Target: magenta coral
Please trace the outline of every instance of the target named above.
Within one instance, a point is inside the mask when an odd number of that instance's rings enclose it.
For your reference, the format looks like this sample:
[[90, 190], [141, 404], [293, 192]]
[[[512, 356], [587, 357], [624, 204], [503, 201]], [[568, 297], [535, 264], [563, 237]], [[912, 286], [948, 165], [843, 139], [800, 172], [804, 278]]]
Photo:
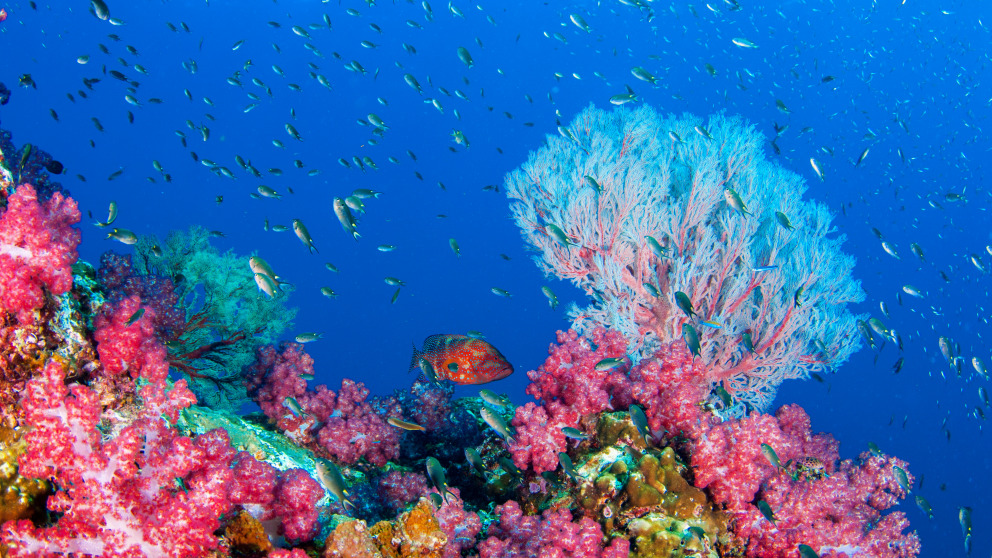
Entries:
[[527, 388], [527, 393], [543, 401], [558, 400], [582, 415], [593, 414], [626, 406], [625, 401], [619, 405], [614, 405], [611, 400], [616, 396], [623, 396], [626, 384], [625, 364], [612, 369], [596, 370], [596, 364], [608, 358], [626, 358], [627, 340], [618, 332], [597, 328], [587, 337], [581, 337], [573, 330], [557, 333], [557, 344], [552, 344], [549, 350], [549, 356], [538, 370], [527, 372], [532, 382]]
[[[312, 392], [306, 389], [305, 375], [313, 375], [313, 360], [298, 343], [282, 343], [278, 351], [272, 346], [261, 347], [257, 352], [257, 361], [245, 369], [246, 383], [250, 394], [270, 419], [276, 422], [278, 427], [299, 444], [323, 453], [342, 463], [353, 464], [363, 457], [373, 465], [382, 466], [399, 455], [400, 432], [386, 423], [385, 417], [402, 415], [399, 404], [391, 398], [382, 402], [384, 409], [377, 411], [367, 399], [369, 391], [362, 383], [344, 379], [337, 393], [320, 384]], [[284, 404], [287, 397], [294, 397], [304, 411], [305, 415], [295, 416]]]
[[418, 499], [428, 492], [427, 480], [421, 473], [393, 470], [378, 479], [378, 491], [384, 502], [394, 513], [400, 511], [409, 503]]
[[169, 278], [156, 275], [143, 274], [134, 269], [131, 255], [121, 255], [111, 251], [101, 255], [98, 277], [104, 288], [109, 302], [115, 304], [121, 300], [136, 295], [141, 299], [142, 304], [153, 310], [156, 334], [161, 342], [177, 338], [184, 330], [186, 323], [185, 311], [174, 283]]
[[35, 313], [45, 302], [42, 286], [55, 295], [61, 295], [72, 288], [72, 265], [77, 259], [77, 248], [80, 241], [80, 232], [72, 226], [80, 221], [80, 213], [74, 200], [64, 197], [61, 192], [55, 192], [47, 202], [40, 203], [33, 185], [23, 183], [7, 200], [7, 208], [0, 217], [0, 309], [16, 314], [21, 323], [32, 324], [36, 321]]
[[[441, 558], [461, 558], [463, 550], [467, 550], [475, 547], [476, 537], [481, 529], [481, 522], [478, 514], [466, 510], [458, 488], [450, 488], [446, 499], [442, 500], [442, 506], [435, 511], [435, 516], [441, 528], [447, 536], [448, 540]], [[436, 489], [431, 492], [437, 493]]]
[[[144, 313], [132, 323], [128, 323], [138, 310], [142, 308], [140, 298], [135, 295], [120, 301], [112, 307], [108, 306], [94, 319], [94, 334], [104, 373], [110, 376], [117, 376], [130, 373], [133, 378], [137, 378], [139, 373], [144, 370], [146, 362], [153, 366], [165, 361], [166, 353], [164, 346], [155, 339], [155, 311], [147, 307]], [[167, 364], [164, 371], [167, 375]], [[162, 374], [160, 369], [157, 374]]]
[[[336, 393], [319, 385], [315, 394], [307, 393], [298, 399], [305, 411], [312, 414], [320, 423], [317, 439], [319, 446], [337, 461], [352, 465], [362, 458], [377, 466], [384, 466], [387, 461], [398, 458], [400, 437], [399, 430], [387, 424], [383, 416], [376, 412], [371, 403], [366, 401], [369, 391], [363, 384], [346, 378], [342, 382], [340, 390]], [[394, 402], [385, 416], [400, 416], [399, 404]]]
[[558, 463], [558, 453], [567, 450], [566, 439], [561, 429], [565, 427], [577, 427], [582, 416], [628, 407], [630, 402], [630, 383], [621, 366], [616, 369], [596, 370], [596, 364], [607, 358], [624, 358], [627, 341], [619, 334], [599, 328], [592, 332], [590, 339], [578, 336], [574, 331], [558, 332], [558, 344], [550, 346], [548, 359], [536, 370], [527, 373], [532, 382], [526, 391], [543, 402], [541, 407], [531, 403], [517, 408], [512, 424], [515, 429], [514, 443], [509, 446], [515, 465], [522, 469], [530, 468], [537, 473], [554, 470]]
[[523, 514], [517, 501], [511, 500], [495, 509], [501, 519], [490, 528], [491, 536], [478, 545], [479, 558], [513, 558], [521, 556], [576, 558], [621, 558], [629, 555], [629, 543], [626, 539], [616, 538], [607, 547], [603, 547], [603, 534], [598, 523], [586, 517], [573, 523], [571, 511], [565, 509], [544, 511], [543, 516], [528, 516]]
[[454, 390], [451, 385], [439, 384], [418, 379], [412, 385], [408, 394], [402, 394], [402, 404], [410, 419], [417, 424], [432, 432], [437, 430], [446, 425], [451, 408], [450, 400]]
[[865, 451], [857, 461], [845, 460], [826, 478], [815, 480], [797, 480], [785, 473], [775, 474], [764, 483], [759, 497], [769, 504], [775, 515], [776, 521], [773, 529], [755, 506], [748, 506], [735, 517], [735, 534], [739, 539], [748, 541], [748, 553], [752, 556], [793, 556], [792, 550], [800, 543], [810, 546], [823, 557], [843, 552], [850, 556], [870, 556], [876, 558], [904, 558], [917, 555], [921, 547], [916, 532], [902, 533], [910, 527], [904, 512], [880, 513], [896, 504], [906, 493], [898, 485], [893, 467], [906, 468], [906, 463], [894, 457], [875, 456]]
[[262, 346], [256, 352], [256, 362], [245, 368], [243, 373], [249, 394], [259, 405], [264, 413], [274, 422], [290, 413], [283, 403], [287, 397], [299, 397], [306, 392], [307, 383], [303, 375], [314, 375], [313, 360], [303, 349], [303, 345], [296, 343], [282, 343], [278, 350], [272, 345]]
[[320, 509], [317, 505], [318, 501], [324, 496], [324, 489], [302, 469], [291, 469], [280, 473], [274, 494], [273, 511], [282, 520], [282, 532], [287, 539], [299, 541], [309, 541], [316, 535], [319, 529], [319, 520]]

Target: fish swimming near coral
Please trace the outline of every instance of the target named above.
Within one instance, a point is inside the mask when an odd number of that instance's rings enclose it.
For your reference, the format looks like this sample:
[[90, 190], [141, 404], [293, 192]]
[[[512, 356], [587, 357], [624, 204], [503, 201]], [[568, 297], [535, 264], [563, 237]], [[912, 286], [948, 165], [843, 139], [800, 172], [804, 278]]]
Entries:
[[462, 385], [487, 383], [504, 378], [513, 373], [513, 367], [495, 347], [484, 340], [456, 334], [435, 334], [426, 338], [420, 351], [414, 346], [409, 371], [418, 367], [421, 357], [432, 365], [438, 380], [449, 380]]

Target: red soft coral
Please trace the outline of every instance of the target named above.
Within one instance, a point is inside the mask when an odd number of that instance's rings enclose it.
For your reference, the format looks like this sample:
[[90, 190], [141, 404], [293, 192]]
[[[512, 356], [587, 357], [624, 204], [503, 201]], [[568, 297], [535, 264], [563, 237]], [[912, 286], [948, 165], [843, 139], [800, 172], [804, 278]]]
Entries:
[[53, 527], [37, 528], [28, 520], [7, 524], [2, 538], [12, 556], [52, 556], [74, 553], [113, 557], [153, 555], [175, 557], [201, 556], [218, 545], [213, 532], [219, 527], [219, 516], [231, 509], [227, 489], [233, 477], [228, 464], [234, 453], [222, 429], [191, 439], [179, 435], [162, 417], [174, 420], [178, 411], [196, 400], [182, 380], [166, 392], [164, 380], [146, 384], [140, 391], [144, 404], [137, 418], [111, 439], [103, 443], [97, 426], [102, 414], [96, 393], [82, 385], [65, 386], [62, 366], [51, 360], [37, 377], [28, 383], [22, 404], [28, 431], [24, 437], [30, 449], [20, 457], [21, 472], [27, 476], [51, 478], [60, 489], [48, 502], [49, 509], [62, 514]]
[[75, 201], [57, 192], [46, 202], [39, 203], [34, 186], [23, 183], [7, 200], [7, 208], [0, 217], [0, 309], [16, 314], [22, 324], [34, 324], [37, 318], [35, 311], [43, 307], [45, 300], [43, 286], [55, 296], [69, 291], [72, 286], [72, 264], [77, 260], [77, 248], [82, 234], [72, 226], [80, 221], [80, 213]]

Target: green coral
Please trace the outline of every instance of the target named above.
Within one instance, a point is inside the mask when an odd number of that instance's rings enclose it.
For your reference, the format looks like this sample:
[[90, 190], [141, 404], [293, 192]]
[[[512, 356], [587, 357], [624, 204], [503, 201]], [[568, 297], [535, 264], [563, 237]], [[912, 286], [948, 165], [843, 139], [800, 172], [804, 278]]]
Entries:
[[[155, 236], [139, 237], [133, 262], [137, 272], [168, 277], [175, 283], [186, 313], [187, 328], [178, 338], [167, 343], [174, 367], [187, 376], [192, 389], [201, 403], [214, 407], [237, 409], [247, 398], [243, 383], [237, 380], [238, 370], [254, 361], [255, 351], [261, 345], [274, 342], [282, 332], [290, 327], [297, 310], [286, 306], [284, 296], [270, 298], [258, 291], [247, 258], [229, 251], [222, 253], [209, 242], [211, 233], [203, 227], [195, 226], [186, 231], [172, 231], [161, 245]], [[198, 355], [196, 349], [214, 347]]]

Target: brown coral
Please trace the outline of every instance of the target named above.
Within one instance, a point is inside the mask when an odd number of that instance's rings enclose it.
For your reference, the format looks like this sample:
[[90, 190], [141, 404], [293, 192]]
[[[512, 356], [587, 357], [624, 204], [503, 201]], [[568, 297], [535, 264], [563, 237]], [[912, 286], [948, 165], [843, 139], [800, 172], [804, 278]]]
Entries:
[[440, 558], [447, 543], [447, 537], [441, 529], [430, 504], [425, 498], [421, 498], [415, 507], [401, 515], [395, 521], [381, 521], [369, 529], [364, 521], [356, 520], [339, 524], [325, 542], [324, 558]]
[[263, 555], [273, 549], [271, 542], [266, 534], [263, 526], [259, 520], [246, 511], [242, 511], [233, 518], [225, 529], [225, 535], [232, 549], [238, 552], [254, 556]]

